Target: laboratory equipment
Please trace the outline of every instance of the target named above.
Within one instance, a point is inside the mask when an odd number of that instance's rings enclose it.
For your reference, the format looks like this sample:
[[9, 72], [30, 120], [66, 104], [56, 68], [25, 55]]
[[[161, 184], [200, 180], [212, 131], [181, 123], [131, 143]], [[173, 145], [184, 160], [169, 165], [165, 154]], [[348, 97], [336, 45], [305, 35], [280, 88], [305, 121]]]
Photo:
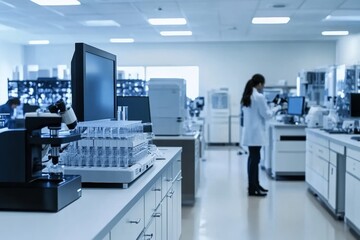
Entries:
[[326, 113], [327, 115], [328, 110], [319, 106], [312, 106], [309, 111], [305, 118], [305, 121], [307, 125], [307, 127], [312, 128], [319, 128], [323, 126], [323, 117]]
[[78, 124], [78, 130], [82, 137], [82, 140], [71, 144], [67, 147], [61, 156], [65, 166], [65, 173], [81, 175], [84, 186], [102, 186], [104, 185], [125, 188], [154, 164], [155, 154], [148, 151], [148, 141], [147, 137], [143, 132], [143, 127], [140, 121], [112, 121], [108, 119], [103, 120], [80, 122]]
[[77, 123], [77, 118], [71, 106], [66, 106], [64, 101], [61, 99], [56, 102], [56, 103], [49, 106], [48, 107], [48, 108], [51, 113], [56, 113], [58, 114], [62, 117], [62, 121], [66, 124], [69, 129], [73, 129], [76, 127]]
[[360, 116], [360, 93], [350, 93], [350, 117], [353, 118], [359, 118]]
[[324, 98], [325, 76], [326, 70], [324, 69], [315, 69], [317, 70], [309, 71], [302, 71], [298, 74], [300, 79], [299, 90], [300, 96], [305, 96], [305, 97], [310, 104], [311, 105], [323, 105]]
[[341, 121], [345, 119], [350, 117], [350, 107], [351, 93], [356, 93], [360, 91], [360, 70], [359, 66], [353, 66], [339, 65], [336, 69], [336, 107], [338, 115]]
[[187, 106], [186, 91], [186, 82], [184, 79], [170, 78], [152, 78], [149, 82], [149, 96], [150, 102], [151, 116], [153, 127], [153, 131], [155, 135], [182, 135], [184, 132], [184, 123], [186, 119], [187, 113], [186, 104]]
[[230, 141], [230, 98], [229, 93], [227, 88], [219, 88], [221, 89], [211, 90], [208, 93], [209, 104], [208, 105], [208, 114], [209, 118], [208, 125], [208, 144], [228, 144]]
[[116, 97], [116, 56], [110, 53], [83, 43], [75, 43], [75, 52], [74, 52], [71, 63], [71, 77], [72, 99], [72, 105], [79, 121], [83, 121], [96, 120], [108, 118], [115, 118], [117, 110]]
[[337, 128], [337, 125], [339, 121], [337, 114], [335, 109], [331, 108], [330, 110], [329, 108], [329, 114], [323, 117], [323, 128], [326, 130], [332, 130]]
[[[48, 113], [29, 113], [25, 115], [25, 128], [17, 129], [12, 129], [4, 128], [0, 130], [0, 153], [1, 157], [0, 162], [1, 166], [0, 171], [0, 210], [9, 210], [42, 211], [56, 212], [63, 208], [77, 199], [81, 196], [81, 180], [80, 176], [63, 174], [63, 167], [59, 162], [59, 156], [61, 148], [61, 144], [69, 143], [80, 139], [80, 134], [72, 132], [61, 132], [60, 130], [62, 119], [58, 114]], [[50, 146], [50, 153], [47, 159], [52, 162], [49, 165], [47, 174], [43, 172], [44, 167], [43, 156], [43, 146]], [[50, 133], [42, 133], [41, 129], [47, 127]]]

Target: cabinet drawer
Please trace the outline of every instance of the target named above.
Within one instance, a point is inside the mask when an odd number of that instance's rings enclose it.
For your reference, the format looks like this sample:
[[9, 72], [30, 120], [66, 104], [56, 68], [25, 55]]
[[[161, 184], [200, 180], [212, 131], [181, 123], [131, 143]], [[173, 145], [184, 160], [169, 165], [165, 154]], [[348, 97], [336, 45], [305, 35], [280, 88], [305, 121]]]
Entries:
[[354, 158], [347, 157], [346, 160], [346, 171], [350, 173], [359, 179], [360, 179], [360, 162], [356, 160], [352, 159]]
[[129, 210], [119, 222], [111, 231], [111, 239], [114, 240], [133, 239], [137, 239], [139, 235], [140, 235], [144, 228], [144, 198], [140, 198], [138, 202]]
[[329, 143], [330, 147], [331, 150], [341, 154], [344, 155], [345, 153], [345, 147], [339, 144], [338, 144], [331, 142]]
[[328, 180], [329, 164], [330, 163], [321, 158], [317, 156], [314, 156], [313, 166], [313, 170], [321, 177], [326, 180]]
[[337, 165], [337, 152], [335, 152], [331, 150], [330, 151], [330, 163], [336, 167]]
[[347, 157], [350, 157], [356, 160], [360, 161], [360, 152], [359, 150], [355, 150], [350, 148], [347, 148], [347, 154], [346, 152]]
[[161, 177], [156, 181], [155, 186], [155, 190], [154, 188], [155, 194], [155, 207], [159, 207], [158, 206], [160, 203], [162, 199], [162, 179]]
[[172, 171], [172, 176], [174, 182], [175, 180], [175, 179], [178, 174], [181, 170], [181, 164], [182, 164], [181, 160], [181, 156], [178, 156], [174, 162], [173, 161], [172, 168], [173, 168]]
[[306, 151], [311, 151], [312, 152], [314, 148], [313, 145], [314, 147], [314, 143], [310, 141], [306, 140]]
[[317, 144], [314, 144], [314, 153], [315, 155], [320, 157], [327, 161], [329, 161], [329, 149]]
[[305, 141], [277, 141], [275, 146], [277, 151], [288, 152], [305, 152]]
[[145, 222], [148, 222], [151, 218], [153, 213], [156, 208], [156, 183], [145, 193], [144, 200], [144, 206], [145, 211], [144, 212], [144, 216]]
[[162, 177], [162, 198], [164, 198], [172, 185], [173, 177], [172, 170], [172, 165], [171, 165], [163, 172]]

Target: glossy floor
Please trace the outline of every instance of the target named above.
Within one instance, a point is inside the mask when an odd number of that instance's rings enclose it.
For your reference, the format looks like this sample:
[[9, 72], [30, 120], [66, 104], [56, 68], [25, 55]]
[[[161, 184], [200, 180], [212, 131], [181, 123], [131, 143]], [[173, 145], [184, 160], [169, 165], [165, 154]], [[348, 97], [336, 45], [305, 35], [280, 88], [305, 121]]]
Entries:
[[238, 156], [236, 148], [218, 147], [207, 149], [206, 154], [206, 161], [201, 161], [201, 175], [200, 186], [196, 203], [193, 207], [182, 207], [182, 240], [228, 240], [232, 239], [251, 240], [336, 240], [355, 239], [343, 222], [335, 220], [314, 197], [310, 194], [304, 181], [275, 181], [267, 177], [266, 173], [261, 170], [260, 183], [271, 191], [266, 198], [247, 197], [247, 174], [246, 169], [247, 155]]

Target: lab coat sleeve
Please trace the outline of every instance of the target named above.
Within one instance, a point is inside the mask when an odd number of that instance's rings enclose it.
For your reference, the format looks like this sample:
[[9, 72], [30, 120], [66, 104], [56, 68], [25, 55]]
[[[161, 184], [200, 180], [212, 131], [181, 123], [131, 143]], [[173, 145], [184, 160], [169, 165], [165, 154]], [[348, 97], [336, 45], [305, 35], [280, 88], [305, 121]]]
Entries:
[[259, 109], [258, 107], [259, 113], [263, 118], [267, 120], [272, 118], [273, 114], [273, 111], [269, 108], [267, 104], [266, 99], [263, 95], [260, 95], [258, 99], [259, 103]]

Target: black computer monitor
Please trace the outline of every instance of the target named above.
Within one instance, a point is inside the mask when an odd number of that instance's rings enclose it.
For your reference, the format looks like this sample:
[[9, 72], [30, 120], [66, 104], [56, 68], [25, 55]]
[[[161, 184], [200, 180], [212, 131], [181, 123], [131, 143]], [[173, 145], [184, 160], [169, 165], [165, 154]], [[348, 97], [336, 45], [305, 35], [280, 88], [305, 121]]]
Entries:
[[288, 97], [288, 112], [287, 110], [288, 115], [298, 116], [302, 116], [304, 113], [304, 109], [305, 97], [301, 96], [297, 96], [295, 97]]
[[360, 93], [351, 93], [350, 96], [350, 117], [357, 118], [359, 118], [360, 116]]
[[[118, 106], [128, 106], [128, 120], [137, 120], [142, 122], [143, 123], [151, 123], [151, 116], [149, 98], [148, 96], [118, 96], [117, 99]], [[152, 128], [151, 125], [147, 125], [149, 126], [144, 126], [144, 132], [152, 132]]]
[[79, 121], [84, 121], [115, 118], [117, 109], [116, 98], [116, 55], [107, 52], [83, 43], [75, 43], [75, 52], [74, 52], [71, 63], [71, 77], [72, 99], [72, 107]]

